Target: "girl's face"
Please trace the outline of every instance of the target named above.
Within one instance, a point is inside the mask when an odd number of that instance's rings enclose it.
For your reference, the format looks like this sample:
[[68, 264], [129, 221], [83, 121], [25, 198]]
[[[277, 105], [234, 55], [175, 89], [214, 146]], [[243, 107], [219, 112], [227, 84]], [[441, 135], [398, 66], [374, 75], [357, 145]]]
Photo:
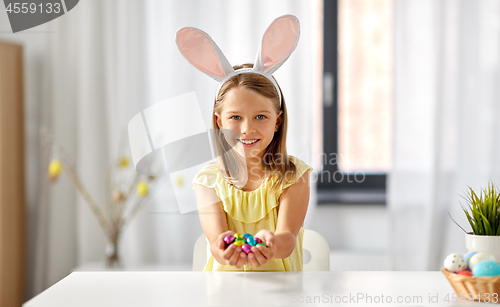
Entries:
[[[266, 149], [271, 142], [282, 121], [281, 112], [277, 113], [275, 108], [271, 99], [249, 90], [236, 87], [227, 92], [221, 113], [215, 113], [217, 120], [218, 127], [221, 129], [229, 129], [235, 131], [235, 140], [227, 140], [229, 144], [236, 144], [235, 148], [239, 154], [248, 159], [257, 157], [262, 158]], [[229, 134], [226, 132], [225, 137], [227, 138]]]

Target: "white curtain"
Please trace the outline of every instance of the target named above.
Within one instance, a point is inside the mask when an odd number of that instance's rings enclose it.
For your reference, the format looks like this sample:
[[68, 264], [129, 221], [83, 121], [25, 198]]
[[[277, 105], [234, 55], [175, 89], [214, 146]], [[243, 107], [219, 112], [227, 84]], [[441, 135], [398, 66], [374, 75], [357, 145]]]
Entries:
[[[39, 66], [27, 65], [26, 72], [37, 77], [33, 84], [28, 84], [26, 91], [34, 96], [29, 103], [37, 105], [36, 111], [27, 111], [34, 117], [27, 122], [28, 146], [38, 148], [37, 131], [40, 124], [50, 128], [60, 145], [64, 146], [74, 159], [78, 174], [96, 201], [102, 204], [107, 166], [117, 155], [129, 120], [137, 113], [149, 106], [169, 98], [192, 91], [196, 92], [207, 128], [211, 126], [211, 112], [216, 83], [192, 67], [179, 53], [173, 40], [177, 29], [183, 26], [199, 27], [211, 35], [232, 64], [253, 62], [262, 34], [273, 19], [284, 14], [295, 14], [301, 22], [301, 36], [298, 48], [288, 61], [275, 75], [284, 92], [289, 112], [288, 151], [313, 165], [313, 148], [318, 148], [318, 140], [312, 137], [318, 126], [317, 121], [320, 102], [322, 1], [249, 1], [216, 0], [162, 1], [83, 0], [69, 13], [41, 27], [48, 32], [36, 37], [43, 40], [42, 49], [37, 54]], [[81, 197], [76, 194], [67, 177], [63, 176], [52, 186], [47, 185], [45, 170], [48, 157], [30, 152], [27, 158], [35, 160], [26, 172], [36, 180], [28, 182], [30, 221], [30, 249], [27, 298], [34, 296], [67, 275], [77, 266], [92, 263], [104, 263], [105, 237], [92, 213]], [[125, 266], [163, 265], [167, 269], [191, 269], [193, 243], [202, 232], [197, 214], [179, 215], [172, 190], [164, 189], [156, 192], [155, 197], [125, 230], [120, 243], [120, 253]], [[314, 214], [315, 194], [313, 190], [310, 212]], [[34, 41], [25, 39], [28, 50]]]
[[390, 175], [388, 185], [389, 210], [391, 218], [391, 237], [393, 268], [397, 270], [439, 270], [446, 255], [453, 252], [466, 253], [463, 231], [451, 221], [448, 212], [466, 230], [471, 231], [460, 205], [468, 186], [477, 189], [486, 187], [489, 181], [500, 184], [500, 165], [497, 161], [500, 144], [500, 64], [499, 60], [500, 34], [500, 2], [493, 0], [469, 1], [443, 0], [409, 0], [405, 1], [394, 1], [395, 7], [394, 134], [393, 169]]

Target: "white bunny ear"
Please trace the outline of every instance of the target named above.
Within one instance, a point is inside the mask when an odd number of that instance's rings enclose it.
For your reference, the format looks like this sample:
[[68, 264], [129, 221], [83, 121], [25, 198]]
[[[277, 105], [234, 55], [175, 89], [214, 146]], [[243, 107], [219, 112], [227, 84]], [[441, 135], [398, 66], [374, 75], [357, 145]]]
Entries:
[[263, 37], [254, 66], [253, 70], [265, 72], [270, 75], [280, 67], [288, 58], [295, 49], [297, 45], [300, 34], [300, 26], [298, 18], [292, 15], [285, 15], [275, 19], [267, 29]]
[[176, 34], [176, 43], [183, 56], [194, 66], [198, 69], [212, 78], [220, 82], [230, 73], [234, 71], [229, 62], [210, 36], [206, 33], [196, 28], [186, 27], [178, 30]]

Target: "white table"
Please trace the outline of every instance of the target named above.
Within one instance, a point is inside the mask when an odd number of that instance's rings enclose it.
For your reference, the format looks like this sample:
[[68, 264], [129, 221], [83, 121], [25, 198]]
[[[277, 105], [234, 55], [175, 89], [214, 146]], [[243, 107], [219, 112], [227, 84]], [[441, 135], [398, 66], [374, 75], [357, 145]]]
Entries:
[[[246, 273], [232, 272], [176, 272], [172, 271], [156, 272], [125, 272], [74, 272], [23, 305], [24, 307], [111, 306], [261, 306], [366, 306], [370, 305], [377, 306], [448, 306], [452, 304], [454, 290], [441, 272], [262, 272], [250, 272]], [[471, 305], [468, 301], [465, 305]]]

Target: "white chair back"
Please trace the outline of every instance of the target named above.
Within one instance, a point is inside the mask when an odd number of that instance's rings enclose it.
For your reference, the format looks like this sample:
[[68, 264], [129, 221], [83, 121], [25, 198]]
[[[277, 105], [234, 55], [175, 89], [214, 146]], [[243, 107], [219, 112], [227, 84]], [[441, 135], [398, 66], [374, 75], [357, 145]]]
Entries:
[[[326, 240], [322, 235], [315, 231], [307, 229], [304, 230], [303, 245], [303, 271], [330, 271], [330, 251], [329, 246]], [[307, 255], [309, 252], [310, 256]]]
[[193, 271], [203, 271], [207, 261], [207, 247], [208, 243], [205, 234], [202, 234], [197, 240], [194, 247], [193, 258]]

